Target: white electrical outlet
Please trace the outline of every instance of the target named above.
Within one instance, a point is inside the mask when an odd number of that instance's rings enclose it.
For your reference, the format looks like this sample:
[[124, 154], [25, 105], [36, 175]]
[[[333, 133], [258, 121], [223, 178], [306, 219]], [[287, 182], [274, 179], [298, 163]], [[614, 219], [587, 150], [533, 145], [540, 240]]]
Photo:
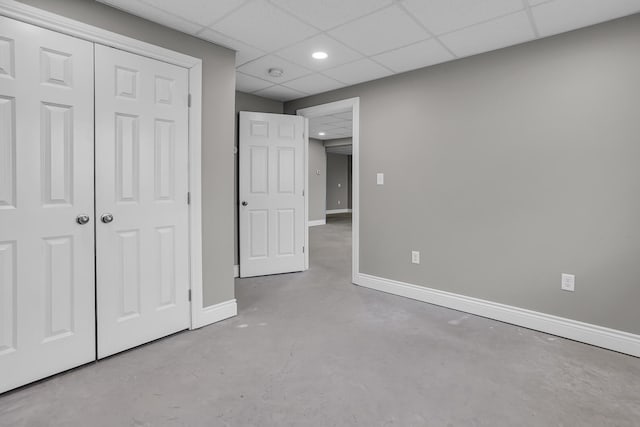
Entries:
[[376, 180], [377, 178], [377, 185], [384, 185], [384, 174], [382, 173], [377, 173]]
[[341, 205], [341, 201], [339, 199], [337, 202], [338, 205]]
[[575, 291], [575, 275], [569, 274], [564, 274], [564, 272], [561, 276], [561, 288], [562, 290], [571, 291], [571, 292]]
[[411, 262], [414, 264], [420, 264], [420, 252], [418, 251], [412, 251], [411, 254]]
[[337, 186], [339, 188], [341, 188], [341, 183], [338, 183]]

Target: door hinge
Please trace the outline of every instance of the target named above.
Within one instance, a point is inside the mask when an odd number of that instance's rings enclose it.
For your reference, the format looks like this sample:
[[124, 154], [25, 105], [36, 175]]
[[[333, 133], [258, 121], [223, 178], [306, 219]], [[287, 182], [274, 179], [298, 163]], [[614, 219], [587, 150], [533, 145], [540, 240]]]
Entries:
[[190, 288], [188, 291], [188, 301], [191, 302], [192, 298], [192, 293]]
[[191, 203], [191, 199], [190, 192], [188, 192], [187, 195], [187, 204], [190, 205]]
[[302, 252], [305, 253], [305, 248], [303, 245]]
[[188, 97], [188, 107], [190, 108], [192, 104], [192, 96], [189, 92]]
[[304, 198], [305, 194], [305, 190], [302, 190], [302, 195]]

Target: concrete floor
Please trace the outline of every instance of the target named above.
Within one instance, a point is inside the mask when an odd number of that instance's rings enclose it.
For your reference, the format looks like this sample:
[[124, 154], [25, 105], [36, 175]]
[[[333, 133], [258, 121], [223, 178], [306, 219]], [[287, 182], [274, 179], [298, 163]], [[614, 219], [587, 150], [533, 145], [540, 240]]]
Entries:
[[236, 281], [239, 317], [192, 332], [182, 333], [30, 386], [0, 397], [0, 426], [472, 426], [640, 426], [640, 359], [438, 307], [350, 285], [350, 221], [342, 218], [311, 229], [311, 268], [308, 272]]

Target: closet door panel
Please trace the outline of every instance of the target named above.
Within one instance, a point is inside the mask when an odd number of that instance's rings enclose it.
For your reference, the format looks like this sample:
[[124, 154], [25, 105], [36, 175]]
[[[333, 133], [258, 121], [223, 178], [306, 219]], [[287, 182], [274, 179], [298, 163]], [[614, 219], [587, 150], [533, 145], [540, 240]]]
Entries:
[[188, 211], [187, 198], [188, 182], [188, 70], [180, 67], [103, 46], [96, 46], [96, 81], [101, 82], [96, 88], [96, 205], [98, 216], [106, 218], [96, 226], [98, 334], [98, 356], [103, 357], [185, 329], [189, 328]]
[[[94, 44], [0, 16], [0, 392], [8, 390], [91, 361], [95, 359], [94, 233], [93, 142], [93, 45]], [[88, 216], [90, 223], [79, 224], [76, 219], [83, 214]]]

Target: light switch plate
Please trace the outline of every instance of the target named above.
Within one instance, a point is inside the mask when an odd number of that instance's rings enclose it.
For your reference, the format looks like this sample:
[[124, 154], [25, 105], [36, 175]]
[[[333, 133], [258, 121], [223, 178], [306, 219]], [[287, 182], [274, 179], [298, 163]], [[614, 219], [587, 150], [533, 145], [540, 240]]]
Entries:
[[384, 173], [377, 173], [377, 185], [384, 185]]
[[571, 292], [575, 291], [575, 275], [569, 274], [565, 274], [563, 273], [561, 277], [561, 289], [567, 291], [571, 291]]

